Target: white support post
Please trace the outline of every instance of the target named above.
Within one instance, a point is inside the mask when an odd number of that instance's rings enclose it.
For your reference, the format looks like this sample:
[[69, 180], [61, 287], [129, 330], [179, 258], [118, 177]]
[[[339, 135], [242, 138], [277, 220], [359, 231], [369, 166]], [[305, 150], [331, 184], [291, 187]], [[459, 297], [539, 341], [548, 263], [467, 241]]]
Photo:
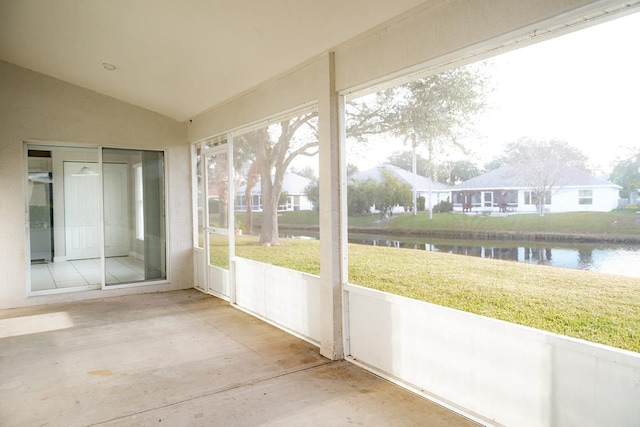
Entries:
[[342, 288], [343, 277], [342, 264], [343, 247], [341, 241], [341, 205], [342, 195], [340, 178], [341, 174], [339, 111], [340, 100], [335, 88], [335, 57], [333, 51], [326, 56], [326, 68], [318, 104], [319, 112], [319, 186], [320, 214], [320, 261], [321, 271], [320, 275], [321, 285], [321, 339], [320, 354], [332, 360], [344, 359]]
[[233, 132], [227, 132], [227, 152], [228, 190], [228, 213], [227, 218], [229, 235], [228, 246], [229, 267], [228, 271], [229, 277], [229, 299], [230, 304], [236, 304], [236, 297], [235, 264], [234, 265], [235, 250], [235, 174], [233, 157], [234, 153], [233, 136]]

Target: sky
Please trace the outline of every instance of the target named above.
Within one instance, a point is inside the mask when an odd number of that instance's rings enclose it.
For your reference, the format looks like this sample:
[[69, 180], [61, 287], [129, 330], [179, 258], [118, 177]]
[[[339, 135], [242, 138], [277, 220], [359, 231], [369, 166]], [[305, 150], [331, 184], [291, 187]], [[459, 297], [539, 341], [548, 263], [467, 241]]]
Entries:
[[[470, 157], [482, 166], [500, 153], [506, 144], [524, 137], [535, 139], [561, 139], [578, 148], [589, 157], [592, 166], [597, 173], [609, 173], [616, 160], [628, 152], [628, 147], [640, 147], [640, 28], [640, 12], [548, 40], [488, 59], [494, 89], [488, 96], [488, 109], [479, 119], [476, 133], [464, 142], [475, 153]], [[386, 140], [381, 146], [350, 154], [353, 159], [357, 158], [361, 168], [374, 166], [391, 153], [403, 149], [400, 142], [393, 144]]]

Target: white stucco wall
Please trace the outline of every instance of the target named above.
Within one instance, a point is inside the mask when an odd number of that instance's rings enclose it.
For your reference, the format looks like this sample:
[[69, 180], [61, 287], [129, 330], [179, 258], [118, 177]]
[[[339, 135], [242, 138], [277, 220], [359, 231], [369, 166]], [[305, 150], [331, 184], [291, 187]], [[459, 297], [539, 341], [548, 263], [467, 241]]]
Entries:
[[436, 205], [443, 201], [451, 201], [451, 191], [431, 191], [431, 201], [429, 201], [429, 191], [417, 191], [417, 197], [424, 197], [425, 201], [425, 210]]
[[[545, 206], [545, 212], [608, 212], [618, 207], [618, 198], [619, 190], [614, 187], [595, 187], [591, 188], [593, 197], [591, 205], [584, 204], [584, 205], [579, 204], [579, 188], [564, 188], [556, 190], [552, 190], [552, 203]], [[521, 190], [518, 194], [518, 203], [517, 212], [529, 212], [534, 213], [538, 211], [536, 205], [527, 205], [524, 203], [525, 199], [525, 191]]]
[[440, 402], [451, 405], [492, 425], [544, 427], [549, 426], [637, 426], [640, 418], [640, 354], [555, 334], [354, 285], [347, 285], [349, 308], [350, 354], [355, 360]]
[[579, 193], [580, 189], [576, 188], [570, 188], [562, 189], [552, 195], [552, 203], [549, 207], [549, 212], [574, 212], [581, 211], [604, 212], [608, 212], [616, 208], [618, 205], [619, 189], [611, 187], [603, 187], [601, 188], [592, 188], [592, 204], [579, 204]]
[[[321, 78], [325, 69], [325, 63], [322, 59], [318, 58], [295, 69], [284, 75], [265, 83], [256, 89], [195, 118], [188, 125], [188, 135], [189, 141], [193, 142], [250, 124], [317, 100], [321, 91]], [[261, 125], [267, 125], [266, 121]]]
[[316, 345], [321, 341], [320, 324], [320, 282], [319, 277], [305, 273], [243, 258], [237, 257], [233, 261], [235, 265], [236, 283], [236, 302], [237, 306], [259, 317]]
[[[193, 287], [193, 264], [191, 235], [190, 161], [185, 125], [155, 113], [4, 62], [0, 62], [0, 115], [2, 122], [0, 129], [0, 183], [2, 187], [2, 202], [0, 206], [0, 230], [3, 237], [0, 246], [0, 308], [100, 297], [111, 295]], [[169, 189], [167, 201], [169, 221], [168, 239], [169, 243], [168, 267], [170, 271], [171, 284], [104, 291], [97, 290], [27, 298], [27, 267], [25, 218], [25, 173], [23, 144], [25, 140], [48, 142], [85, 144], [92, 146], [167, 150], [167, 178]]]

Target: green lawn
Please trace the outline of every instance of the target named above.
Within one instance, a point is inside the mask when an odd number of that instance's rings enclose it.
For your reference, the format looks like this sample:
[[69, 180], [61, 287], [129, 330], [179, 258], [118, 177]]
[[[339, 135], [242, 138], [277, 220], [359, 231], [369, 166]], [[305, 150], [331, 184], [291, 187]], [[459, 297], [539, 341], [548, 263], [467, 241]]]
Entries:
[[402, 214], [390, 220], [381, 222], [377, 227], [389, 230], [405, 231], [410, 230], [449, 230], [457, 232], [497, 232], [519, 234], [544, 233], [551, 233], [561, 235], [580, 235], [602, 237], [618, 237], [623, 236], [640, 237], [640, 215], [633, 210], [616, 210], [611, 212], [579, 212], [546, 214], [543, 218], [536, 214], [521, 214], [497, 217], [478, 215], [465, 215], [453, 213], [434, 214], [434, 218], [430, 221], [427, 213], [422, 213], [418, 215]]
[[[319, 214], [315, 211], [291, 211], [287, 212], [278, 212], [279, 224], [287, 226], [302, 226], [317, 227], [319, 223]], [[236, 226], [245, 226], [247, 222], [245, 212], [236, 212], [235, 216]], [[259, 228], [262, 214], [261, 212], [254, 212], [252, 215], [252, 222], [255, 227]]]
[[[355, 245], [349, 245], [349, 282], [360, 285], [461, 310], [634, 351], [640, 352], [640, 280], [590, 272], [413, 250]], [[424, 211], [417, 215], [403, 214], [381, 221], [377, 215], [348, 218], [351, 231], [373, 232], [396, 235], [457, 233], [461, 235], [479, 237], [498, 236], [517, 239], [545, 235], [555, 238], [638, 241], [640, 237], [640, 215], [634, 210], [617, 210], [608, 213], [590, 212], [548, 214], [543, 217], [533, 214], [523, 214], [500, 217], [447, 213], [434, 215], [432, 221]], [[237, 236], [236, 241], [236, 255], [313, 274], [319, 274], [319, 241], [282, 239], [282, 246], [262, 247], [254, 236]], [[319, 222], [316, 211], [281, 212], [278, 219], [282, 227], [315, 228]], [[226, 241], [223, 237], [217, 244], [212, 244], [212, 262], [227, 268]], [[244, 222], [245, 215], [239, 212], [235, 221]], [[254, 224], [260, 224], [260, 213], [253, 216]]]
[[640, 352], [640, 279], [635, 279], [597, 273], [432, 252], [359, 245], [349, 245], [349, 282], [408, 297], [557, 333], [634, 351]]
[[[359, 245], [349, 245], [349, 282], [368, 287], [469, 312], [633, 351], [640, 352], [640, 280], [598, 273], [423, 251]], [[313, 274], [319, 274], [319, 241], [292, 239], [282, 239], [282, 245], [267, 247], [258, 244], [257, 236], [237, 236], [236, 241], [236, 255]], [[225, 237], [212, 244], [212, 260], [215, 265], [228, 266]]]

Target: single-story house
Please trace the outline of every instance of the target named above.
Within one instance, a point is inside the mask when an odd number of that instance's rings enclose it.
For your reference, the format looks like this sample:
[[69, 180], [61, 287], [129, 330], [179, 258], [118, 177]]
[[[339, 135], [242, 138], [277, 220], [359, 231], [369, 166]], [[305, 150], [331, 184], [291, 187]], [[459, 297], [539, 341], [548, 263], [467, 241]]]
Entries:
[[[452, 187], [438, 182], [432, 182], [429, 178], [416, 174], [415, 178], [416, 192], [416, 198], [424, 197], [425, 201], [425, 208], [432, 207], [443, 201], [451, 201], [451, 191]], [[382, 177], [382, 170], [388, 170], [392, 175], [413, 188], [414, 184], [414, 174], [411, 172], [390, 164], [383, 164], [366, 170], [355, 173], [350, 177], [350, 181], [365, 181], [370, 178], [380, 183]], [[398, 206], [393, 211], [394, 213], [405, 212], [405, 206]], [[431, 190], [431, 197], [428, 195]]]
[[[285, 172], [283, 182], [283, 188], [282, 192], [287, 194], [285, 203], [278, 206], [278, 211], [288, 211], [313, 210], [313, 205], [307, 196], [306, 191], [307, 186], [313, 181], [300, 175], [289, 172]], [[262, 212], [261, 185], [259, 180], [251, 191], [252, 197], [251, 209], [255, 212]], [[235, 209], [238, 211], [245, 211], [247, 207], [246, 200], [246, 185], [242, 185], [236, 189], [235, 200]]]
[[507, 165], [465, 181], [454, 187], [452, 191], [454, 211], [465, 212], [474, 211], [537, 212], [538, 195], [544, 192], [544, 212], [609, 211], [616, 208], [618, 204], [620, 185], [595, 177], [577, 169], [565, 166], [556, 168], [545, 179], [538, 173], [532, 173], [530, 168], [519, 165]]

